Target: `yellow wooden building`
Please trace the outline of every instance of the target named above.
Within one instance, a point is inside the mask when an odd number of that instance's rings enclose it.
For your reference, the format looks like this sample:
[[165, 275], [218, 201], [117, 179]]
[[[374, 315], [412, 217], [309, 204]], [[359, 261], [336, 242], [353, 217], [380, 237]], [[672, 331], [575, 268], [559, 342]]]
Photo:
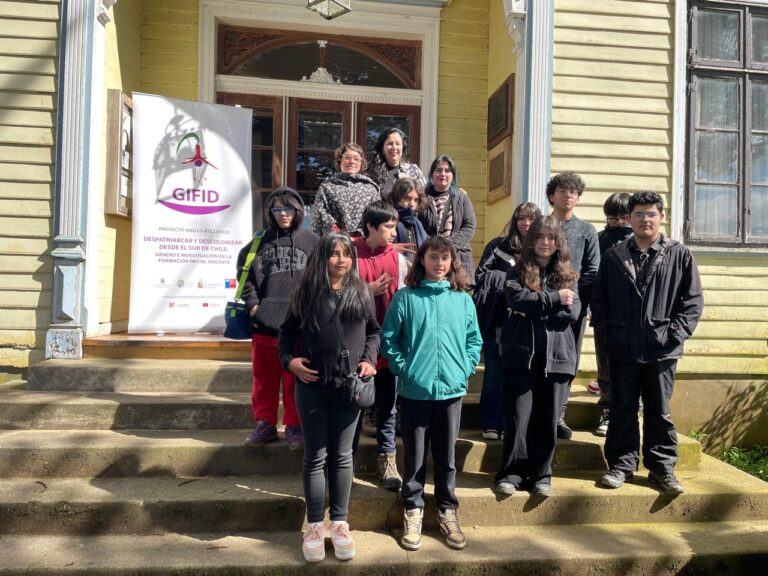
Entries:
[[[603, 228], [602, 203], [612, 191], [652, 190], [663, 194], [668, 207], [666, 233], [691, 245], [702, 273], [706, 305], [703, 319], [679, 366], [678, 406], [691, 407], [690, 428], [715, 420], [736, 438], [752, 438], [754, 423], [768, 413], [768, 307], [763, 303], [768, 286], [768, 7], [765, 2], [677, 0], [353, 0], [351, 12], [328, 22], [307, 9], [307, 0], [0, 0], [0, 370], [7, 378], [23, 375], [28, 366], [47, 357], [79, 357], [84, 337], [124, 332], [128, 325], [131, 219], [116, 214], [107, 193], [110, 168], [109, 90], [151, 93], [177, 98], [251, 106], [260, 121], [254, 124], [254, 195], [280, 182], [312, 188], [297, 168], [299, 152], [294, 136], [298, 125], [318, 117], [338, 123], [344, 138], [360, 140], [390, 119], [406, 125], [411, 139], [412, 157], [425, 171], [436, 154], [451, 154], [458, 166], [460, 183], [472, 199], [479, 222], [473, 245], [475, 254], [508, 223], [514, 204], [526, 199], [545, 205], [544, 185], [551, 174], [564, 170], [579, 171], [588, 185], [576, 213]], [[595, 369], [592, 340], [587, 338], [581, 369], [588, 375]], [[722, 424], [728, 414], [738, 416], [736, 424]], [[312, 76], [322, 66], [331, 77]]]

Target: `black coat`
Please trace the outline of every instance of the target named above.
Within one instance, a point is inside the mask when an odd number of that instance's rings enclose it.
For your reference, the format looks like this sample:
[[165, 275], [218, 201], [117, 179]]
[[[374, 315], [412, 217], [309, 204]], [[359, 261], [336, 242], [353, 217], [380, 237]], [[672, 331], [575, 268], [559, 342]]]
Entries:
[[535, 346], [535, 330], [543, 328], [546, 333], [546, 372], [575, 375], [578, 356], [573, 332], [569, 326], [579, 318], [581, 305], [578, 295], [576, 281], [571, 288], [574, 292], [574, 302], [570, 307], [561, 303], [559, 292], [548, 283], [544, 290], [539, 292], [531, 291], [523, 286], [518, 276], [519, 268], [514, 266], [509, 272], [505, 286], [506, 301], [511, 312], [503, 328], [502, 341], [502, 353], [505, 367], [531, 369], [533, 358], [536, 353]]
[[695, 260], [686, 246], [663, 236], [660, 240], [660, 250], [654, 260], [648, 273], [644, 290], [640, 292], [635, 281], [635, 271], [629, 247], [630, 238], [606, 252], [593, 290], [592, 309], [592, 322], [598, 338], [604, 343], [609, 355], [624, 361], [645, 363], [680, 358], [683, 352], [683, 342], [692, 335], [703, 311], [703, 299], [701, 283]]
[[[333, 319], [336, 304], [335, 297], [329, 293], [318, 296], [326, 300], [318, 319], [319, 330], [301, 330], [299, 319], [289, 311], [281, 325], [278, 340], [278, 351], [282, 367], [287, 371], [289, 363], [296, 357], [304, 357], [310, 359], [309, 368], [319, 371], [319, 380], [305, 385], [323, 388], [336, 388], [343, 384], [345, 374], [342, 361], [338, 352], [340, 348]], [[350, 368], [356, 371], [359, 363], [364, 360], [376, 367], [380, 341], [380, 327], [376, 320], [372, 300], [367, 317], [358, 321], [341, 320], [342, 329], [349, 353]]]
[[496, 328], [503, 325], [506, 315], [507, 306], [504, 293], [504, 289], [507, 276], [515, 263], [515, 257], [511, 252], [503, 236], [490, 241], [485, 247], [475, 274], [475, 287], [473, 293], [473, 300], [476, 306], [479, 324], [484, 341], [491, 342], [496, 339]]

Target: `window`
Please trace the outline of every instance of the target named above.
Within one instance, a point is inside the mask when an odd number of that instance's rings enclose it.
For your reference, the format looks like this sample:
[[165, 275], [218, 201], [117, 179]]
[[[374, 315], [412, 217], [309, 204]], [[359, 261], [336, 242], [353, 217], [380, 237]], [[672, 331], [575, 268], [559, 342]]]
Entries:
[[694, 2], [691, 7], [689, 38], [689, 117], [687, 202], [686, 211], [686, 238], [689, 242], [728, 245], [768, 245], [768, 8], [744, 2]]

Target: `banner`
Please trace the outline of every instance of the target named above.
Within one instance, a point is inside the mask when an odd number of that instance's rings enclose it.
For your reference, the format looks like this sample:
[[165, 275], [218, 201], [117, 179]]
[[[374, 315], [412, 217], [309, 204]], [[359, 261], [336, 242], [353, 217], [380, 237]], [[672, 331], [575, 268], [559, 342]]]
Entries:
[[236, 259], [239, 251], [252, 235], [251, 182], [251, 109], [172, 99], [153, 95], [133, 93], [133, 213], [129, 332], [175, 332], [220, 331], [224, 326], [223, 314], [226, 301], [233, 298], [237, 284]]

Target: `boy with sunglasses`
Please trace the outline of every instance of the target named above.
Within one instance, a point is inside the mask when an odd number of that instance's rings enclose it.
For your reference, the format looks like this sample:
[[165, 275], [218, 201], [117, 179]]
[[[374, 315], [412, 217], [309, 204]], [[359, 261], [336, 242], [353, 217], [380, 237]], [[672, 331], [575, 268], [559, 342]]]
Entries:
[[[288, 187], [279, 187], [266, 198], [265, 211], [268, 229], [262, 236], [249, 270], [241, 297], [249, 309], [253, 331], [252, 340], [252, 363], [253, 369], [252, 406], [255, 428], [246, 440], [246, 444], [260, 446], [277, 438], [277, 422], [281, 381], [283, 390], [283, 413], [284, 435], [290, 449], [300, 449], [303, 445], [303, 438], [294, 400], [294, 375], [282, 369], [277, 350], [277, 334], [290, 303], [293, 292], [320, 238], [314, 233], [302, 227], [305, 210], [302, 198], [296, 191]], [[237, 262], [237, 277], [239, 278], [253, 243], [253, 239], [240, 250]]]

